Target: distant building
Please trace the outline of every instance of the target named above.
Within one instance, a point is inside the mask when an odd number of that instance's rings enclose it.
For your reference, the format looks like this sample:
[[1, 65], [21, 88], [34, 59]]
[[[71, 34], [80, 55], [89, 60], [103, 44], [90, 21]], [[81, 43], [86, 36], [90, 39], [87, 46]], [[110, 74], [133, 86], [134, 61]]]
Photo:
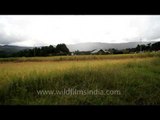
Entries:
[[107, 50], [105, 50], [106, 55], [107, 54], [111, 54], [111, 52]]
[[72, 57], [74, 55], [76, 54], [73, 52], [71, 52]]
[[110, 54], [110, 52], [106, 50], [101, 49], [97, 49], [95, 50], [94, 50], [90, 53], [93, 54], [97, 54], [101, 55], [106, 54]]

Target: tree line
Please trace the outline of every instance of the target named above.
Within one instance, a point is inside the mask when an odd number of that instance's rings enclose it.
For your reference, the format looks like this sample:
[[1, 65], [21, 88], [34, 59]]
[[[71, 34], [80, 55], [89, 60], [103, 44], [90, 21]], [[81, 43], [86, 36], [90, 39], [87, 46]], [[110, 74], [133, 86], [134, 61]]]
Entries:
[[[160, 50], [160, 42], [158, 42], [151, 44], [152, 43], [148, 43], [146, 46], [145, 44], [139, 45], [139, 44], [134, 48], [128, 48], [120, 50], [113, 48], [107, 49], [105, 50], [110, 52], [108, 53], [103, 53], [104, 55], [107, 54], [127, 54], [132, 53], [147, 52], [156, 51]], [[74, 52], [76, 55], [90, 55], [92, 51], [78, 51], [78, 50]]]
[[[18, 52], [14, 53], [8, 53], [4, 51], [0, 51], [0, 56], [1, 58], [6, 57], [26, 57], [43, 56], [50, 56], [67, 55], [71, 55], [71, 53], [65, 44], [58, 44], [56, 47], [52, 46], [52, 45], [40, 47], [36, 47], [32, 49], [28, 49], [22, 50]], [[138, 45], [134, 48], [127, 48], [122, 50], [118, 50], [114, 48], [111, 48], [107, 50], [112, 54], [125, 54], [134, 53], [150, 51], [150, 52], [152, 51], [156, 51], [160, 50], [160, 42], [157, 42], [152, 44], [150, 43], [146, 45], [144, 45], [146, 44]], [[75, 51], [75, 54], [78, 55], [90, 55], [91, 53], [91, 51]]]
[[124, 53], [128, 53], [137, 52], [135, 53], [140, 52], [147, 52], [156, 51], [160, 50], [160, 42], [158, 42], [151, 44], [152, 43], [148, 43], [147, 45], [144, 44], [140, 45], [138, 44], [136, 48], [128, 48], [123, 50], [122, 52]]
[[42, 56], [48, 56], [63, 55], [69, 55], [70, 53], [70, 52], [66, 45], [64, 44], [59, 44], [55, 47], [51, 45], [49, 46], [40, 47], [36, 47], [32, 49], [29, 49], [23, 50], [13, 54], [14, 57], [23, 57], [21, 56], [27, 57]]

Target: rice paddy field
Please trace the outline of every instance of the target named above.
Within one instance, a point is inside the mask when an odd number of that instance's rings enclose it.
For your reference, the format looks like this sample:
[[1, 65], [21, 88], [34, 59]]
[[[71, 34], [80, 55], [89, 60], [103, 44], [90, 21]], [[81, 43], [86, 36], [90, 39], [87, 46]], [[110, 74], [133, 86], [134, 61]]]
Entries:
[[0, 104], [3, 105], [159, 105], [160, 103], [160, 52], [153, 52], [151, 53], [128, 54], [116, 55], [101, 55], [67, 56], [41, 57], [23, 58], [0, 58]]

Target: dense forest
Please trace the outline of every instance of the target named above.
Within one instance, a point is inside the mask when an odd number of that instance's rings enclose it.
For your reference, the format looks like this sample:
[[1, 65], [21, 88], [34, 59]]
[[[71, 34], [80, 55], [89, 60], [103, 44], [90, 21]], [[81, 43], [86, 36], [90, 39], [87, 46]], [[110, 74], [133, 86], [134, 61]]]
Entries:
[[59, 44], [55, 47], [51, 45], [50, 46], [36, 47], [31, 49], [27, 49], [21, 50], [17, 52], [12, 53], [12, 51], [8, 52], [9, 51], [5, 52], [7, 51], [0, 51], [0, 57], [27, 57], [42, 56], [49, 56], [64, 55], [69, 55], [70, 53], [70, 52], [66, 45], [64, 44]]
[[145, 51], [149, 52], [152, 51], [156, 51], [160, 50], [160, 42], [157, 42], [152, 44], [150, 43], [146, 45], [142, 44], [143, 45], [137, 45], [137, 47], [135, 48], [129, 48], [122, 50], [123, 53], [127, 53], [136, 52], [147, 52]]
[[47, 56], [62, 55], [69, 55], [70, 53], [69, 49], [67, 48], [65, 44], [59, 44], [55, 47], [51, 45], [50, 46], [46, 46], [39, 48], [36, 47], [32, 49], [26, 50], [21, 51], [14, 54], [13, 55], [13, 56], [18, 57], [24, 56], [27, 57], [42, 56]]

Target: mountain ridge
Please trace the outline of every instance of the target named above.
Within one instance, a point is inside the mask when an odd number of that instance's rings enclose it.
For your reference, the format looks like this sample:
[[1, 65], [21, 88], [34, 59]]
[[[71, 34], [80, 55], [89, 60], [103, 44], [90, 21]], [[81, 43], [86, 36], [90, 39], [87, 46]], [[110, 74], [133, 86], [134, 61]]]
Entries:
[[151, 41], [149, 42], [134, 42], [118, 43], [111, 43], [95, 42], [88, 42], [84, 43], [70, 44], [66, 46], [68, 47], [70, 51], [77, 51], [75, 50], [84, 51], [89, 51], [95, 49], [107, 49], [114, 48], [119, 50], [129, 48], [134, 48], [139, 44], [143, 44], [154, 43], [158, 41]]

